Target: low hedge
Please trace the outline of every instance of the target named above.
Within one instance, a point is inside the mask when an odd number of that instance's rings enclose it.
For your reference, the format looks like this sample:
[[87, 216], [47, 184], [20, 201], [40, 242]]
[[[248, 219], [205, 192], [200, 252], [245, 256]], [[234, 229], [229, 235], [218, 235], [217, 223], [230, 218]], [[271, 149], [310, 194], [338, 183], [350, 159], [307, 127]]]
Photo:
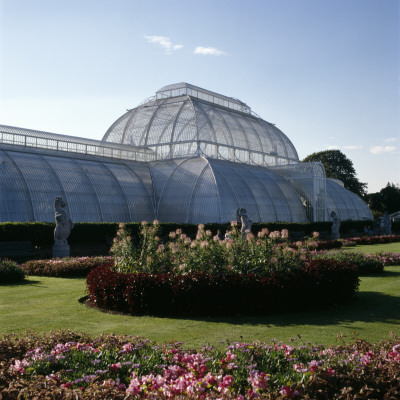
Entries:
[[82, 277], [87, 275], [92, 269], [104, 264], [104, 262], [110, 259], [112, 257], [82, 257], [78, 258], [71, 258], [43, 260], [33, 260], [23, 263], [22, 266], [23, 271], [28, 275], [62, 277]]
[[104, 265], [93, 270], [87, 275], [87, 287], [90, 302], [97, 307], [136, 315], [211, 316], [246, 315], [265, 315], [326, 307], [340, 303], [345, 303], [353, 299], [358, 288], [359, 282], [356, 268], [351, 263], [320, 260], [310, 260], [304, 268], [273, 272], [268, 277], [260, 277], [253, 274], [244, 275], [235, 273], [222, 275], [198, 272], [184, 275], [138, 273], [130, 274], [117, 273], [111, 269], [111, 265]]
[[25, 279], [25, 274], [22, 268], [14, 261], [4, 258], [0, 258], [0, 284], [16, 283], [21, 282]]
[[344, 244], [347, 245], [365, 245], [382, 244], [387, 243], [400, 242], [400, 235], [386, 235], [382, 236], [371, 236], [355, 237], [349, 238], [344, 240]]
[[[55, 227], [55, 223], [41, 222], [5, 222], [0, 224], [0, 241], [31, 241], [34, 246], [51, 246], [53, 243], [53, 234]], [[97, 244], [110, 242], [115, 235], [118, 229], [118, 223], [100, 223], [76, 222], [68, 240], [70, 244], [98, 243]], [[277, 223], [273, 222], [259, 223], [254, 223], [252, 228], [253, 234], [259, 231], [263, 228], [267, 228], [271, 231], [280, 231], [285, 228], [292, 234], [296, 233], [308, 235], [315, 231], [320, 232], [330, 232], [332, 223], [328, 221], [326, 222], [304, 223]], [[197, 225], [193, 224], [169, 223], [160, 223], [160, 236], [167, 237], [170, 232], [180, 228], [187, 235], [191, 237], [195, 236], [197, 231]], [[351, 230], [362, 232], [366, 221], [342, 221], [340, 228], [341, 233], [347, 233]], [[223, 224], [209, 223], [205, 225], [205, 230], [211, 230], [215, 236], [217, 230], [225, 231], [230, 229], [230, 223]], [[140, 223], [127, 223], [126, 225], [132, 237], [137, 239], [140, 229]], [[400, 223], [392, 223], [392, 231], [400, 230]]]

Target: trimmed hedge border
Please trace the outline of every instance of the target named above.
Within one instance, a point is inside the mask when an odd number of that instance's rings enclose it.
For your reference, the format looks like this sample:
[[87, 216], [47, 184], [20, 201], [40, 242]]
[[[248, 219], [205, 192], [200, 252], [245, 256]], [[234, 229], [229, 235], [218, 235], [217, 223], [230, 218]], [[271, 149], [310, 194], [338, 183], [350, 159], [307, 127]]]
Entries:
[[[31, 241], [34, 246], [51, 246], [53, 242], [54, 223], [39, 222], [4, 222], [0, 224], [0, 241]], [[106, 243], [114, 238], [118, 229], [118, 223], [84, 223], [76, 222], [68, 240], [70, 244]], [[313, 231], [324, 232], [330, 232], [331, 222], [317, 222], [315, 223], [255, 223], [252, 228], [253, 234], [259, 231], [263, 228], [267, 228], [271, 231], [280, 231], [285, 228], [292, 234], [297, 234], [312, 235]], [[197, 229], [197, 225], [192, 224], [170, 223], [160, 223], [160, 236], [167, 237], [170, 232], [180, 228], [183, 232], [189, 236], [195, 236]], [[354, 230], [361, 233], [366, 222], [364, 221], [342, 221], [340, 228], [341, 234], [347, 234]], [[218, 224], [205, 224], [205, 230], [211, 230], [215, 236], [218, 229], [225, 231], [230, 229], [230, 224]], [[139, 234], [141, 223], [127, 223], [126, 225], [132, 237], [137, 238]], [[394, 222], [391, 229], [395, 232], [400, 232], [400, 222]]]
[[85, 277], [91, 270], [104, 264], [110, 257], [81, 257], [79, 258], [62, 259], [40, 260], [33, 260], [25, 262], [21, 266], [23, 270], [27, 275], [61, 277]]
[[344, 245], [365, 245], [382, 244], [389, 243], [400, 242], [400, 235], [386, 235], [384, 236], [373, 236], [353, 237], [345, 239], [344, 240]]
[[307, 263], [306, 267], [274, 273], [267, 277], [260, 277], [253, 274], [231, 274], [221, 275], [200, 273], [192, 273], [185, 275], [159, 274], [154, 275], [145, 273], [129, 274], [118, 273], [112, 270], [110, 265], [104, 265], [93, 270], [87, 275], [87, 287], [90, 303], [100, 308], [135, 315], [182, 316], [264, 315], [323, 308], [352, 301], [358, 289], [359, 281], [356, 267], [350, 263], [321, 260], [312, 260]]

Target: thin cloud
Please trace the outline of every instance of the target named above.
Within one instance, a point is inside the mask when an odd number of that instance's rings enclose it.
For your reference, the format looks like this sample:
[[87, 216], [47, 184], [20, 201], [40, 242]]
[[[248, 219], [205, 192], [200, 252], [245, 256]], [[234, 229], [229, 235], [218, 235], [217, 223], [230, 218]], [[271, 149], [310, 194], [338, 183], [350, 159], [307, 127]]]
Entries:
[[335, 145], [331, 145], [327, 147], [327, 150], [337, 150], [341, 147]]
[[361, 145], [347, 145], [342, 147], [345, 149], [350, 150], [360, 149], [364, 147]]
[[374, 147], [370, 147], [370, 153], [375, 154], [393, 153], [396, 149], [396, 147], [394, 146], [372, 146]]
[[158, 44], [165, 49], [166, 53], [168, 54], [172, 54], [172, 52], [180, 49], [184, 46], [180, 44], [173, 44], [170, 39], [169, 37], [163, 36], [145, 36], [145, 38], [149, 43], [153, 43]]
[[389, 138], [385, 139], [385, 142], [396, 142], [397, 140], [397, 138], [395, 137], [391, 137], [393, 138]]
[[197, 46], [194, 51], [194, 54], [206, 55], [210, 55], [217, 56], [226, 55], [227, 53], [216, 48], [212, 47], [207, 47]]

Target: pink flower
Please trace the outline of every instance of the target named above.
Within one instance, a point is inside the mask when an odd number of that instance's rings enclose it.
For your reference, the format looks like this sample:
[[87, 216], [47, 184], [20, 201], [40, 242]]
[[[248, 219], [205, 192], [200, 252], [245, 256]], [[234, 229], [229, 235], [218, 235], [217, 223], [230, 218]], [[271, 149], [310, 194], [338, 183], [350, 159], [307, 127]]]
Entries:
[[165, 248], [164, 244], [160, 244], [157, 249], [156, 252], [158, 253], [162, 253], [165, 249]]
[[132, 351], [132, 347], [131, 343], [127, 343], [123, 345], [123, 350], [126, 352], [130, 352]]
[[119, 370], [121, 367], [121, 363], [119, 362], [117, 363], [115, 363], [111, 364], [109, 368], [111, 369], [109, 370], [115, 371]]
[[134, 371], [132, 374], [132, 378], [130, 384], [126, 390], [126, 392], [127, 394], [136, 395], [140, 394], [141, 390], [141, 386], [140, 382], [135, 373]]
[[26, 360], [18, 361], [20, 360], [15, 360], [14, 365], [11, 366], [11, 368], [15, 370], [17, 372], [21, 374], [24, 374], [25, 372], [25, 367], [29, 365], [27, 361]]
[[255, 370], [256, 371], [251, 371], [250, 376], [248, 380], [251, 385], [254, 392], [258, 392], [267, 390], [268, 386], [268, 381], [269, 379], [267, 375], [263, 372], [259, 373], [259, 371]]
[[325, 371], [328, 376], [334, 376], [335, 374], [335, 370], [334, 370], [330, 367], [331, 368], [327, 368], [329, 369]]
[[233, 383], [233, 377], [230, 375], [225, 375], [222, 380], [222, 383], [219, 385], [224, 388], [229, 387], [231, 387]]
[[299, 364], [294, 364], [293, 367], [295, 370], [295, 371], [303, 373], [308, 371], [308, 368], [304, 366], [305, 365], [301, 363]]
[[213, 386], [217, 384], [217, 381], [215, 377], [210, 373], [208, 373], [204, 378], [206, 383]]
[[321, 364], [321, 363], [315, 360], [312, 360], [312, 361], [308, 363], [309, 367], [311, 372], [316, 372], [318, 368]]
[[289, 386], [282, 386], [282, 390], [281, 388], [280, 393], [281, 394], [285, 396], [286, 396], [291, 399], [299, 395], [299, 392], [297, 391], [292, 390]]

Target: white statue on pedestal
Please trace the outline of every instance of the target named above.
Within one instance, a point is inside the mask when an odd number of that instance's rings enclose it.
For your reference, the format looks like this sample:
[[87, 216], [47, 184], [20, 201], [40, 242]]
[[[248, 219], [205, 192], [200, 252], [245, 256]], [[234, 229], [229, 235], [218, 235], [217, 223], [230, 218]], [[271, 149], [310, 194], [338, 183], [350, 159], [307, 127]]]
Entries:
[[384, 231], [385, 235], [390, 235], [392, 234], [391, 227], [391, 221], [390, 216], [389, 216], [387, 211], [384, 212], [383, 223]]
[[241, 222], [241, 232], [243, 236], [246, 233], [251, 233], [252, 222], [247, 215], [247, 210], [243, 208], [238, 208], [236, 212], [236, 218], [238, 222]]
[[330, 217], [332, 220], [333, 221], [331, 230], [332, 232], [332, 239], [334, 239], [335, 240], [340, 238], [340, 233], [339, 231], [341, 222], [339, 217], [338, 216], [335, 211], [331, 211], [330, 216]]
[[63, 201], [62, 197], [57, 197], [55, 200], [55, 217], [56, 227], [54, 233], [54, 238], [55, 244], [68, 244], [67, 240], [72, 229], [74, 225], [69, 216], [68, 212], [67, 203]]

